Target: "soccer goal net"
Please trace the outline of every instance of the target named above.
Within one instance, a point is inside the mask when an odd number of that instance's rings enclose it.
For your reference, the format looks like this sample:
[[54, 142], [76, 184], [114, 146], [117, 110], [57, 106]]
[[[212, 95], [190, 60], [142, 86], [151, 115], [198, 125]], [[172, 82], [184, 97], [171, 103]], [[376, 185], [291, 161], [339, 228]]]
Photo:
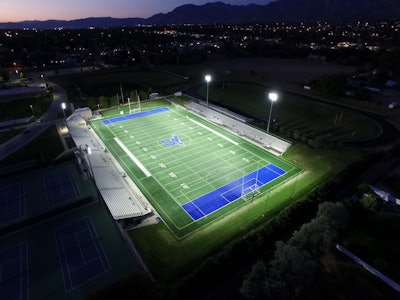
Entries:
[[246, 201], [250, 200], [259, 195], [260, 193], [260, 188], [258, 184], [254, 184], [252, 185], [247, 187], [243, 189], [242, 190], [242, 198]]

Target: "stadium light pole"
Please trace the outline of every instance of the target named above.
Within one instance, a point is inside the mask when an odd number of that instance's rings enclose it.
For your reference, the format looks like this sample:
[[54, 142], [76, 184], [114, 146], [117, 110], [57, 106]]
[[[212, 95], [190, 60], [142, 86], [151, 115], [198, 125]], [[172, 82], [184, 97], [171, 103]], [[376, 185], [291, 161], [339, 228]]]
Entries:
[[61, 107], [63, 112], [64, 118], [66, 117], [65, 112], [66, 107], [66, 103], [64, 101], [62, 104], [61, 102]]
[[208, 102], [209, 92], [209, 82], [211, 81], [211, 77], [210, 75], [206, 75], [205, 78], [207, 88], [206, 95], [206, 103], [207, 107], [209, 106]]
[[273, 102], [277, 101], [278, 99], [278, 94], [273, 92], [269, 92], [271, 93], [268, 93], [268, 99], [270, 100], [271, 104], [270, 109], [268, 122], [267, 129], [267, 133], [269, 133], [270, 124], [272, 112]]

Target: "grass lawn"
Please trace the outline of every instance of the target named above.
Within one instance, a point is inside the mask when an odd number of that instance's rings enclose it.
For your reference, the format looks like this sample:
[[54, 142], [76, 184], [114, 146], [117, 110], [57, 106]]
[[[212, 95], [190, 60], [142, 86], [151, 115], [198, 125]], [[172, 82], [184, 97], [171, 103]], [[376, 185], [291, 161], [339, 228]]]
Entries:
[[[46, 111], [51, 104], [52, 100], [52, 96], [51, 98], [49, 94], [49, 97], [34, 97], [26, 99], [19, 100], [15, 100], [10, 102], [0, 103], [0, 121], [12, 120], [22, 118], [28, 118], [32, 116], [32, 113], [34, 113], [34, 117], [38, 117]], [[34, 118], [31, 120], [34, 121]]]
[[160, 70], [154, 71], [149, 71], [137, 70], [137, 68], [131, 68], [122, 68], [108, 69], [99, 71], [76, 74], [55, 77], [51, 79], [60, 84], [67, 89], [68, 95], [72, 99], [77, 97], [76, 86], [86, 95], [92, 97], [98, 97], [103, 96], [110, 97], [120, 93], [121, 86], [124, 91], [147, 90], [151, 88], [157, 92], [161, 90], [164, 92], [167, 90], [171, 93], [178, 90], [187, 83], [187, 80], [178, 74], [167, 71]]
[[[60, 154], [64, 151], [56, 126], [51, 126], [43, 133], [37, 138], [29, 143], [28, 145], [21, 149], [15, 152], [2, 161], [2, 165], [15, 164], [21, 162], [33, 160], [38, 161], [48, 162], [56, 158]], [[43, 147], [44, 144], [47, 147]]]

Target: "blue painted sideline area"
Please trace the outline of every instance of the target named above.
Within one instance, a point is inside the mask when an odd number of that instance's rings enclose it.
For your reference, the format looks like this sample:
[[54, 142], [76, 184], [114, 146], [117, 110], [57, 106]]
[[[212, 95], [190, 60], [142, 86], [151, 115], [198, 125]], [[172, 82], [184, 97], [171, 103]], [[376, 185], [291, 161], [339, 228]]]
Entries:
[[155, 114], [160, 113], [167, 111], [169, 111], [169, 108], [165, 107], [161, 108], [159, 108], [132, 114], [124, 115], [105, 120], [101, 121], [106, 125], [109, 125], [120, 122], [126, 121], [126, 120], [138, 118]]
[[272, 164], [263, 167], [236, 180], [208, 193], [182, 205], [182, 208], [190, 215], [192, 219], [196, 221], [237, 200], [243, 196], [252, 192], [256, 189], [272, 181], [285, 174], [286, 171]]

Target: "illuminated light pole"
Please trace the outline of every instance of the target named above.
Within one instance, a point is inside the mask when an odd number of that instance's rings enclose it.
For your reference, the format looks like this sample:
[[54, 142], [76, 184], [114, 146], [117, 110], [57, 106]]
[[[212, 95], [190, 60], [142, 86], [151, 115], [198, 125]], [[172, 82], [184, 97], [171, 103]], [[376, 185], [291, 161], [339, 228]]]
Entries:
[[208, 108], [209, 105], [208, 103], [209, 99], [208, 101], [209, 95], [209, 83], [211, 80], [212, 79], [210, 75], [206, 75], [205, 78], [207, 88], [206, 93], [206, 104]]
[[89, 173], [92, 179], [93, 178], [94, 180], [94, 176], [91, 163], [90, 158], [91, 153], [92, 155], [92, 151], [90, 147], [88, 145], [87, 148], [87, 158], [89, 170]]
[[269, 133], [270, 124], [272, 112], [273, 102], [277, 101], [278, 99], [278, 94], [273, 92], [269, 92], [271, 93], [268, 93], [268, 99], [270, 100], [271, 104], [270, 109], [268, 122], [267, 129], [267, 133]]
[[62, 111], [63, 111], [64, 119], [66, 117], [65, 112], [66, 107], [66, 103], [64, 101], [61, 105]]
[[34, 113], [33, 106], [31, 103], [30, 107], [32, 112], [32, 116], [34, 119]]

